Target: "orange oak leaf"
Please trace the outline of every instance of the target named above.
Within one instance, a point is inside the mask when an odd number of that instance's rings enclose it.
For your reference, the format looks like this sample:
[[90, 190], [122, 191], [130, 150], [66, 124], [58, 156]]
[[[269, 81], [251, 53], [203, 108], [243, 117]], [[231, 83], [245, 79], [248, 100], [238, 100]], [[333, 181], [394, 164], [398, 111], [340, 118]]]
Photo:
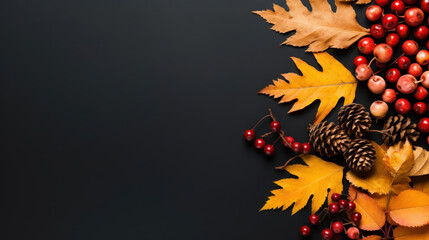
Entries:
[[288, 11], [278, 5], [274, 4], [273, 10], [253, 11], [263, 18], [269, 23], [273, 24], [272, 30], [282, 33], [287, 33], [293, 31], [297, 32], [282, 43], [298, 47], [309, 46], [307, 51], [314, 52], [321, 52], [330, 47], [343, 49], [348, 47], [364, 36], [369, 34], [369, 31], [358, 23], [356, 19], [356, 14], [353, 8], [350, 4], [336, 0], [336, 12], [333, 12], [329, 3], [327, 0], [309, 0], [312, 10], [310, 11], [298, 0], [287, 1]]
[[417, 227], [429, 224], [429, 195], [425, 193], [415, 190], [407, 190], [402, 192], [398, 195], [393, 197], [390, 202], [389, 209], [389, 214], [392, 220], [398, 224], [402, 226], [411, 227]]
[[424, 240], [429, 239], [429, 224], [428, 226], [420, 227], [415, 227], [411, 228], [407, 227], [400, 227], [402, 226], [396, 227], [393, 231], [393, 235], [395, 240]]
[[350, 185], [349, 192], [349, 200], [354, 200], [356, 207], [356, 211], [361, 213], [362, 218], [358, 225], [360, 229], [369, 231], [373, 231], [380, 230], [384, 226], [386, 218], [385, 219], [385, 214], [381, 207], [377, 203], [375, 200], [365, 193]]
[[370, 235], [372, 236], [368, 236], [362, 239], [363, 240], [380, 240], [383, 238], [381, 236], [375, 235]]
[[318, 157], [311, 155], [304, 155], [300, 156], [306, 165], [298, 164], [290, 165], [285, 168], [289, 173], [298, 177], [299, 178], [290, 178], [277, 181], [275, 183], [283, 189], [277, 189], [272, 191], [273, 197], [271, 195], [261, 210], [277, 209], [281, 207], [284, 211], [293, 204], [292, 215], [302, 209], [307, 203], [310, 197], [313, 196], [311, 206], [313, 214], [322, 206], [328, 196], [332, 195], [333, 192], [342, 192], [343, 188], [342, 182], [343, 172], [343, 167], [330, 162], [325, 161]]
[[426, 176], [413, 177], [413, 189], [416, 190], [421, 191], [425, 193], [429, 194], [429, 175], [424, 175]]
[[296, 100], [289, 112], [294, 112], [302, 109], [308, 106], [316, 100], [320, 100], [320, 105], [316, 115], [315, 124], [321, 122], [331, 111], [337, 104], [340, 99], [344, 97], [344, 105], [352, 103], [355, 97], [355, 93], [358, 82], [352, 74], [344, 66], [328, 53], [314, 53], [315, 58], [321, 66], [323, 70], [319, 71], [306, 63], [300, 59], [291, 57], [298, 69], [302, 72], [303, 76], [293, 73], [282, 74], [288, 82], [281, 79], [272, 81], [274, 84], [266, 87], [258, 93], [265, 94], [277, 98], [281, 98], [279, 103], [290, 102]]
[[420, 147], [416, 147], [416, 148], [413, 153], [414, 153], [414, 164], [408, 175], [411, 176], [420, 176], [429, 174], [429, 152]]
[[[359, 0], [357, 1], [353, 2], [356, 4], [368, 4], [372, 2], [372, 0]], [[343, 2], [352, 2], [355, 0], [340, 0]]]

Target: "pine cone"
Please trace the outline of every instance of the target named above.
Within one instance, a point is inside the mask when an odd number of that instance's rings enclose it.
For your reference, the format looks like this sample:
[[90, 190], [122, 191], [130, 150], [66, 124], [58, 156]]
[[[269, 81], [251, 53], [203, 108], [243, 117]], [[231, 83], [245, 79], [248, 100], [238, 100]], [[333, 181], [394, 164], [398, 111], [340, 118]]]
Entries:
[[356, 172], [366, 172], [370, 171], [374, 163], [376, 156], [375, 150], [370, 141], [363, 139], [355, 139], [351, 141], [350, 146], [344, 153], [344, 156], [346, 163], [350, 169]]
[[371, 126], [372, 121], [369, 112], [365, 111], [365, 107], [360, 104], [352, 103], [341, 107], [341, 108], [338, 114], [338, 121], [339, 127], [343, 129], [348, 136], [358, 138], [362, 138]]
[[308, 129], [309, 131], [309, 141], [313, 148], [317, 152], [321, 154], [319, 155], [330, 157], [342, 154], [348, 147], [350, 140], [348, 136], [346, 135], [344, 131], [335, 124], [331, 122], [324, 121], [314, 125], [310, 125]]
[[410, 118], [400, 115], [396, 116], [391, 116], [386, 122], [383, 128], [383, 131], [388, 134], [383, 134], [383, 141], [390, 146], [396, 144], [397, 142], [404, 141], [408, 138], [409, 141], [414, 144], [419, 137], [420, 133], [417, 128], [416, 124], [412, 122]]

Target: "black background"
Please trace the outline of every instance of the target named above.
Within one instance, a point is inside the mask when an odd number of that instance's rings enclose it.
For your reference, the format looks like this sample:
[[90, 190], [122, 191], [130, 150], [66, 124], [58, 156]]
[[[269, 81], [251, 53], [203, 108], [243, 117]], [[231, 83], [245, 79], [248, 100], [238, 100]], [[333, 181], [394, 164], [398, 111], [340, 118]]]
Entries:
[[[292, 104], [277, 105], [277, 101], [256, 93], [282, 73], [298, 71], [289, 57], [297, 56], [316, 66], [315, 59], [302, 48], [279, 46], [286, 37], [269, 30], [270, 25], [250, 11], [272, 8], [272, 0], [208, 0], [204, 1], [188, 0], [79, 0], [69, 1], [47, 0], [16, 0], [0, 2], [1, 46], [0, 59], [1, 150], [1, 238], [10, 240], [33, 239], [92, 239], [299, 239], [299, 227], [307, 222], [309, 206], [295, 216], [290, 217], [290, 210], [258, 212], [275, 186], [272, 182], [286, 175], [273, 169], [295, 154], [279, 146], [275, 157], [267, 158], [242, 139], [242, 131], [253, 126], [271, 107], [288, 134], [303, 142], [308, 140], [306, 126], [313, 121], [318, 105], [314, 104], [304, 111], [289, 115], [285, 114]], [[358, 50], [354, 46], [348, 50], [329, 50], [334, 56], [352, 71], [352, 61]], [[364, 85], [359, 85], [356, 100], [368, 106], [377, 97], [370, 94]], [[356, 7], [362, 25], [369, 26], [363, 18], [364, 7]], [[320, 239], [319, 228], [311, 239]], [[334, 120], [337, 107], [327, 120]], [[283, 6], [285, 1], [274, 1]]]

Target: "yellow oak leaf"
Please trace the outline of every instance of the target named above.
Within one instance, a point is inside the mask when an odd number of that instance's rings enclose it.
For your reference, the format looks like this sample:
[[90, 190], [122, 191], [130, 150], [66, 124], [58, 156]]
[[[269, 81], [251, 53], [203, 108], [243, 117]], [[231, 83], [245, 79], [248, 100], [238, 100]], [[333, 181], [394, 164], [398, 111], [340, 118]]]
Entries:
[[368, 173], [364, 175], [359, 175], [350, 170], [346, 174], [346, 179], [353, 185], [361, 188], [366, 190], [370, 193], [373, 194], [377, 193], [382, 195], [384, 194], [388, 194], [391, 187], [392, 181], [393, 179], [391, 175], [386, 169], [384, 165], [383, 159], [386, 153], [381, 146], [372, 141], [371, 142], [374, 147], [376, 154], [376, 159], [372, 170]]
[[393, 197], [390, 202], [389, 207], [389, 214], [391, 219], [395, 222], [401, 226], [412, 227], [417, 227], [429, 224], [429, 195], [425, 193], [415, 190], [407, 190], [402, 192], [398, 195]]
[[381, 236], [375, 235], [370, 235], [372, 236], [368, 236], [362, 239], [363, 240], [380, 240], [383, 238]]
[[298, 164], [290, 165], [285, 168], [289, 173], [298, 177], [299, 178], [290, 178], [277, 181], [275, 183], [283, 189], [277, 189], [272, 191], [273, 197], [271, 195], [261, 210], [277, 209], [281, 207], [284, 211], [293, 204], [292, 215], [302, 209], [307, 203], [310, 197], [313, 196], [311, 206], [313, 214], [314, 213], [321, 208], [327, 197], [328, 196], [335, 192], [341, 193], [343, 189], [342, 181], [343, 173], [343, 167], [330, 162], [325, 161], [320, 158], [313, 155], [304, 155], [300, 156], [306, 165]]
[[293, 31], [297, 32], [282, 44], [286, 44], [299, 47], [309, 46], [306, 51], [315, 52], [321, 52], [330, 47], [334, 48], [345, 49], [364, 36], [369, 34], [369, 31], [358, 23], [356, 19], [356, 14], [353, 8], [350, 4], [336, 0], [336, 12], [333, 12], [329, 3], [327, 0], [309, 0], [312, 10], [310, 11], [298, 0], [291, 0], [286, 3], [290, 11], [287, 11], [278, 5], [274, 4], [273, 10], [253, 11], [263, 18], [269, 23], [273, 24], [272, 30], [282, 33], [287, 33]]
[[420, 147], [415, 147], [417, 148], [413, 151], [414, 155], [414, 164], [412, 168], [407, 175], [412, 176], [420, 176], [429, 174], [429, 152]]
[[429, 175], [424, 175], [426, 176], [413, 177], [413, 189], [416, 190], [421, 191], [425, 193], [429, 194]]
[[349, 200], [353, 200], [356, 205], [356, 211], [361, 213], [362, 217], [358, 224], [359, 228], [364, 230], [371, 231], [375, 231], [379, 230], [384, 226], [386, 218], [385, 219], [385, 214], [381, 207], [377, 203], [377, 202], [368, 195], [362, 191], [350, 185], [349, 190]]
[[358, 82], [352, 74], [339, 62], [329, 54], [325, 53], [314, 53], [315, 58], [321, 66], [323, 70], [319, 71], [306, 63], [300, 59], [291, 57], [298, 69], [302, 72], [303, 76], [293, 73], [282, 74], [288, 82], [281, 79], [272, 81], [274, 84], [266, 87], [259, 92], [276, 98], [281, 98], [279, 103], [289, 102], [297, 100], [288, 113], [303, 109], [315, 101], [320, 99], [320, 105], [317, 112], [315, 120], [315, 124], [321, 122], [331, 111], [337, 104], [340, 99], [344, 97], [344, 105], [352, 103], [355, 97], [355, 93]]
[[424, 240], [429, 239], [429, 224], [428, 226], [420, 227], [412, 227], [414, 228], [406, 227], [400, 227], [402, 226], [396, 227], [393, 231], [393, 236], [395, 240]]

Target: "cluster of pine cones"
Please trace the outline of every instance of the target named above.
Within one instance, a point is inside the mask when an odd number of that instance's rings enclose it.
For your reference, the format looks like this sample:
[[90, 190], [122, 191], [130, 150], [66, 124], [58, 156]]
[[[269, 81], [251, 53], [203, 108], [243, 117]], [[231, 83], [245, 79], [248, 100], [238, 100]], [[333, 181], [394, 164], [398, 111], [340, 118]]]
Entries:
[[[371, 126], [372, 122], [369, 112], [366, 111], [364, 105], [353, 103], [343, 106], [340, 110], [338, 116], [338, 125], [332, 122], [324, 121], [315, 125], [310, 125], [308, 129], [309, 131], [309, 141], [315, 151], [324, 156], [331, 157], [341, 155], [345, 158], [346, 163], [350, 169], [356, 172], [367, 172], [371, 170], [375, 160], [375, 150], [370, 141], [363, 138]], [[400, 115], [389, 117], [383, 128], [383, 140], [387, 145], [392, 145], [400, 141], [408, 139], [413, 143], [418, 139], [419, 135], [416, 124], [412, 123], [410, 118]]]

